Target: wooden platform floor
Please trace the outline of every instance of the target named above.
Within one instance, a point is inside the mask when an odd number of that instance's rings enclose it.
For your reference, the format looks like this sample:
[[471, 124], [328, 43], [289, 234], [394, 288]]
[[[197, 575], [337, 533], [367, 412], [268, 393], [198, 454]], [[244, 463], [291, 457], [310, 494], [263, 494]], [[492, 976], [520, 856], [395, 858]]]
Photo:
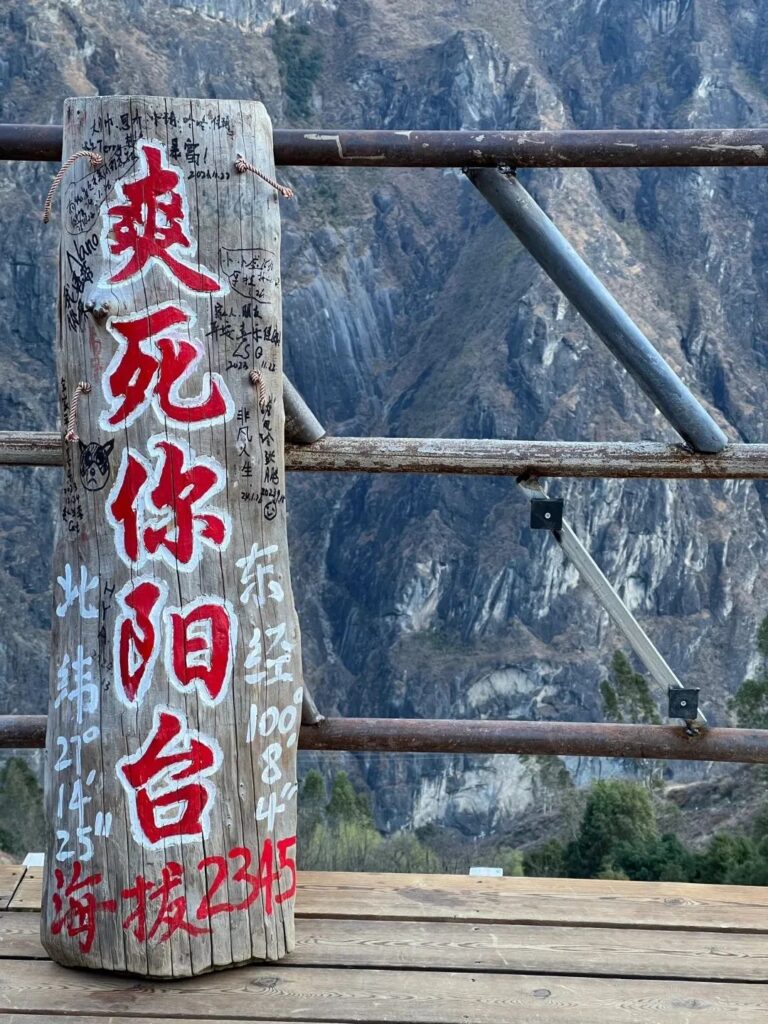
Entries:
[[297, 950], [280, 963], [249, 966], [185, 981], [152, 983], [123, 977], [64, 969], [48, 961], [39, 941], [40, 870], [0, 866], [0, 1024], [84, 1021], [90, 1024], [174, 1021], [251, 1021], [347, 1024], [354, 1022], [423, 1022], [427, 1024], [733, 1024], [768, 1022], [768, 889], [656, 883], [304, 872], [300, 877], [297, 905]]

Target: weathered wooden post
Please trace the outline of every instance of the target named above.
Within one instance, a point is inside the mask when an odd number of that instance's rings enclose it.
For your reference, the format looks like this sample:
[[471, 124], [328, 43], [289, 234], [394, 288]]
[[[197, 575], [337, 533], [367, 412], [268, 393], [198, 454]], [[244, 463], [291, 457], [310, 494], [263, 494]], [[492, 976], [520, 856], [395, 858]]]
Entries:
[[271, 123], [260, 103], [139, 97], [68, 99], [64, 113], [64, 160], [74, 157], [62, 181], [61, 291], [58, 366], [62, 422], [69, 425], [55, 562], [47, 801], [50, 829], [42, 923], [43, 945], [59, 963], [163, 977], [185, 976], [261, 958], [277, 959], [294, 943], [296, 747], [302, 696], [299, 631], [291, 590], [286, 539], [278, 195], [263, 179], [235, 170], [238, 156], [274, 176]]

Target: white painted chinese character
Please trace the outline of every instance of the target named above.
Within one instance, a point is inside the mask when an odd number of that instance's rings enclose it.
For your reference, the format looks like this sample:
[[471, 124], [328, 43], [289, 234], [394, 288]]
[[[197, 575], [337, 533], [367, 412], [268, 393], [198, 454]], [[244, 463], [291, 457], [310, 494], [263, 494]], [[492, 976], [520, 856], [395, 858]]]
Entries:
[[99, 588], [99, 576], [89, 577], [86, 565], [80, 565], [80, 575], [79, 584], [75, 584], [72, 566], [67, 562], [64, 575], [56, 578], [64, 593], [64, 599], [56, 608], [56, 615], [63, 619], [70, 607], [79, 602], [81, 619], [98, 619], [98, 612], [97, 608], [87, 603], [86, 595], [89, 591]]
[[91, 672], [87, 670], [93, 661], [91, 656], [84, 657], [83, 645], [78, 645], [76, 659], [71, 661], [69, 654], [65, 654], [60, 666], [57, 671], [57, 696], [55, 702], [55, 708], [59, 708], [65, 699], [75, 704], [77, 725], [82, 725], [84, 712], [91, 714], [98, 710], [99, 700], [99, 688], [91, 681], [92, 677]]
[[278, 603], [284, 600], [284, 589], [279, 581], [266, 578], [275, 574], [275, 568], [273, 563], [266, 564], [260, 561], [278, 552], [278, 545], [271, 545], [262, 550], [258, 544], [254, 544], [249, 554], [236, 561], [237, 567], [242, 569], [241, 582], [245, 588], [241, 594], [240, 600], [242, 604], [247, 604], [256, 589], [255, 601], [260, 606], [264, 606], [267, 596]]
[[286, 623], [282, 622], [265, 630], [266, 635], [272, 642], [268, 644], [266, 653], [270, 654], [278, 647], [283, 653], [273, 657], [267, 657], [265, 665], [266, 671], [261, 668], [263, 656], [262, 634], [260, 629], [256, 627], [249, 643], [249, 650], [245, 662], [245, 670], [254, 670], [245, 675], [246, 684], [255, 685], [264, 682], [267, 686], [279, 682], [293, 682], [293, 675], [282, 668], [290, 662], [294, 644], [285, 639]]

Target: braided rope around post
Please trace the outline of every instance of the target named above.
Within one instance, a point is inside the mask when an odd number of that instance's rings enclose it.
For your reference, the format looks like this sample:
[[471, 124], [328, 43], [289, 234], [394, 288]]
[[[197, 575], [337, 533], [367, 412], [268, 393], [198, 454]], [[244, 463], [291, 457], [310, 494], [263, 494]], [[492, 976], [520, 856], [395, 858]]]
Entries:
[[83, 149], [73, 153], [61, 167], [54, 177], [45, 200], [43, 211], [43, 222], [48, 223], [51, 215], [54, 196], [67, 170], [78, 160], [82, 158], [88, 158], [93, 168], [96, 169], [102, 165], [104, 161], [103, 157], [100, 153], [90, 150]]
[[267, 175], [245, 159], [241, 154], [237, 154], [237, 158], [235, 162], [235, 168], [238, 173], [243, 173], [247, 171], [253, 173], [262, 179], [286, 199], [294, 198], [294, 191], [288, 187], [281, 184]]
[[91, 392], [92, 388], [90, 383], [86, 381], [80, 381], [76, 386], [70, 405], [68, 421], [68, 428], [65, 437], [66, 441], [72, 443], [76, 442], [80, 440], [77, 430], [77, 420], [79, 399], [81, 394], [87, 394]]

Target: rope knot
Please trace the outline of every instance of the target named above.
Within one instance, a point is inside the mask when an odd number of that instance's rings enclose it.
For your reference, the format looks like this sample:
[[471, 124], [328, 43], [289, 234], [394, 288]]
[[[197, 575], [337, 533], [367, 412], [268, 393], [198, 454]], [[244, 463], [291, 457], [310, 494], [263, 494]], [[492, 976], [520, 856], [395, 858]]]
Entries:
[[104, 158], [100, 153], [90, 150], [79, 150], [70, 156], [62, 166], [54, 177], [45, 201], [43, 212], [43, 222], [48, 224], [52, 210], [52, 205], [55, 194], [67, 170], [79, 159], [84, 158], [88, 158], [93, 168], [97, 169], [104, 164]]
[[90, 394], [92, 387], [88, 381], [80, 381], [76, 386], [71, 400], [68, 421], [68, 428], [65, 437], [65, 441], [73, 443], [80, 440], [77, 430], [77, 418], [79, 399], [81, 394]]
[[243, 173], [247, 171], [253, 173], [262, 179], [286, 199], [294, 198], [294, 191], [288, 187], [281, 184], [267, 175], [245, 159], [242, 155], [238, 153], [235, 162], [235, 168], [238, 173]]
[[251, 370], [249, 373], [249, 380], [257, 389], [260, 408], [262, 412], [266, 412], [268, 408], [270, 399], [263, 376], [258, 370]]

